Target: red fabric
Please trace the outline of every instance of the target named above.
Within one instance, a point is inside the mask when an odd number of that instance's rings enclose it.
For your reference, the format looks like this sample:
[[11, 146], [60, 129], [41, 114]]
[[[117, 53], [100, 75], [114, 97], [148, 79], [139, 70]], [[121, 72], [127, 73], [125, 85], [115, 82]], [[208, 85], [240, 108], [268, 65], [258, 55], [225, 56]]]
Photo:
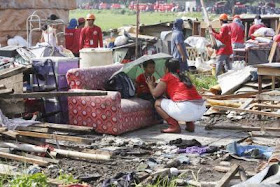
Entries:
[[[94, 25], [93, 27], [86, 27], [82, 29], [80, 37], [80, 43], [79, 45], [80, 49], [85, 48], [94, 48], [103, 47], [103, 42], [102, 31], [100, 27]], [[93, 45], [90, 45], [90, 41], [93, 40]]]
[[68, 49], [72, 51], [73, 53], [72, 48], [74, 40], [75, 29], [70, 29], [66, 28], [65, 31], [65, 39], [66, 49]]
[[182, 82], [180, 82], [180, 79], [170, 73], [166, 73], [164, 77], [161, 78], [161, 82], [162, 81], [166, 83], [167, 94], [172, 101], [181, 101], [194, 100], [198, 100], [203, 98], [198, 94], [198, 93], [195, 87], [193, 85], [191, 88], [187, 88], [185, 84]]
[[274, 37], [273, 39], [274, 41], [279, 43], [280, 41], [280, 34], [279, 34], [275, 36]]
[[213, 34], [216, 39], [222, 42], [225, 46], [225, 47], [218, 49], [216, 54], [219, 55], [231, 55], [233, 53], [231, 41], [231, 30], [228, 24], [224, 24], [221, 28], [220, 33], [219, 33], [213, 29]]
[[250, 38], [254, 40], [255, 38], [253, 35], [255, 31], [261, 28], [266, 27], [264, 24], [259, 24], [255, 25], [255, 24], [251, 26], [249, 30], [249, 35], [248, 33], [249, 37], [252, 37]]
[[[136, 82], [137, 86], [136, 91], [137, 95], [140, 95], [142, 93], [150, 93], [149, 87], [148, 86], [146, 82], [146, 79], [144, 74], [145, 73], [141, 74], [136, 78]], [[155, 78], [153, 75], [153, 79], [155, 83]]]
[[239, 24], [238, 26], [238, 24], [234, 22], [230, 24], [231, 32], [231, 40], [232, 44], [235, 43], [240, 43], [244, 44], [245, 32]]
[[82, 30], [81, 28], [77, 28], [74, 34], [74, 37], [72, 45], [71, 49], [72, 47], [72, 51], [74, 54], [78, 54], [79, 53], [79, 49], [80, 35]]
[[[154, 124], [155, 114], [152, 104], [148, 101], [139, 98], [125, 99], [121, 99], [121, 96], [119, 92], [114, 92], [108, 91], [106, 96], [94, 96], [68, 97], [69, 117], [69, 123], [73, 125], [93, 127], [96, 132], [108, 134], [117, 135], [134, 130], [144, 127], [150, 126]], [[123, 65], [109, 65], [107, 66], [101, 66], [89, 68], [78, 68], [69, 70], [67, 74], [67, 80], [71, 89], [101, 90], [103, 90], [106, 82], [112, 74], [120, 69]]]

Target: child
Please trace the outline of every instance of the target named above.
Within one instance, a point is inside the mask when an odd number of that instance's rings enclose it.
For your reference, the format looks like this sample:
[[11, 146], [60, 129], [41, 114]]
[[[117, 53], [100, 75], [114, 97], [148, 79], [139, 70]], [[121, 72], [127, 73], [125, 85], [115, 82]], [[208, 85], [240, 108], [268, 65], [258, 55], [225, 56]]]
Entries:
[[155, 63], [153, 60], [149, 60], [143, 63], [144, 70], [145, 72], [139, 75], [136, 79], [136, 89], [137, 97], [147, 100], [151, 101], [153, 104], [155, 100], [151, 94], [148, 86], [146, 82], [146, 81], [148, 77], [152, 78], [153, 82], [155, 82], [155, 78], [153, 75], [155, 71]]

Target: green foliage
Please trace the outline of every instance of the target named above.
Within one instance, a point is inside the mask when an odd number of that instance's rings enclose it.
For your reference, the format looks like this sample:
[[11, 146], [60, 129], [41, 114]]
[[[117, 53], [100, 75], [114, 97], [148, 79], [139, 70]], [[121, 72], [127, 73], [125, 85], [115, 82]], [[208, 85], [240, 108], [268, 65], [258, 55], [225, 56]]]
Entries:
[[200, 74], [191, 74], [189, 75], [191, 79], [193, 84], [195, 85], [198, 90], [204, 89], [208, 89], [218, 84], [216, 79], [215, 76], [212, 76]]
[[23, 175], [15, 177], [9, 184], [10, 187], [47, 187], [47, 178], [44, 174], [40, 173], [35, 173], [37, 174], [29, 175]]
[[75, 179], [73, 175], [72, 174], [60, 173], [59, 177], [57, 178], [65, 185], [70, 184], [79, 183], [79, 180]]
[[158, 186], [163, 187], [177, 187], [177, 183], [176, 183], [175, 179], [170, 179], [167, 177], [163, 177], [165, 178], [158, 178], [158, 179], [155, 184], [150, 184], [145, 187], [160, 187]]

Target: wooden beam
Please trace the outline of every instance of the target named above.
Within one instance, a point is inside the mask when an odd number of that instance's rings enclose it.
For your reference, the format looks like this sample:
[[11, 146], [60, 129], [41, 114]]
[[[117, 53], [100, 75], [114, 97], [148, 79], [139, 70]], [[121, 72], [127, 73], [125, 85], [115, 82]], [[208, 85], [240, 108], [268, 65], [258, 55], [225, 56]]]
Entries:
[[48, 164], [48, 162], [35, 159], [21, 156], [13, 154], [8, 153], [0, 152], [0, 157], [3, 158], [7, 159], [14, 160], [26, 163], [37, 164], [40, 166], [47, 166]]
[[16, 75], [20, 73], [22, 73], [27, 69], [24, 67], [17, 67], [12, 69], [2, 70], [0, 72], [0, 79], [2, 79], [10, 77]]
[[89, 144], [93, 142], [94, 142], [94, 140], [85, 138], [70, 136], [66, 136], [53, 134], [39, 133], [35, 132], [21, 131], [16, 131], [19, 135], [24, 136], [40, 138], [51, 139], [62, 141], [67, 141], [81, 143]]
[[19, 134], [18, 133], [14, 131], [9, 130], [7, 131], [0, 132], [0, 134], [2, 134], [12, 138], [15, 139], [17, 138]]
[[14, 92], [13, 89], [1, 89], [0, 92], [1, 98], [4, 98], [6, 96], [3, 94], [10, 94]]
[[262, 115], [271, 117], [275, 117], [280, 118], [280, 114], [271, 112], [265, 112], [253, 110], [242, 109], [230, 107], [218, 106], [213, 106], [213, 109], [219, 110], [223, 110], [227, 111], [228, 110], [240, 112], [251, 113], [251, 114]]
[[85, 90], [81, 91], [70, 92], [66, 91], [50, 92], [36, 92], [26, 93], [10, 94], [4, 95], [0, 97], [7, 99], [25, 98], [43, 98], [41, 97], [50, 98], [62, 96], [66, 96], [68, 97], [75, 96], [103, 96], [107, 95], [107, 92], [105, 91], [100, 91], [88, 90], [90, 91]]
[[216, 185], [216, 187], [223, 187], [227, 186], [227, 185], [230, 181], [232, 178], [233, 177], [234, 177], [239, 170], [239, 165], [235, 164], [231, 167], [230, 171], [228, 171]]
[[254, 107], [265, 108], [270, 109], [280, 109], [280, 105], [275, 105], [261, 104], [255, 104], [251, 106]]
[[23, 156], [30, 158], [33, 158], [34, 159], [43, 161], [56, 164], [58, 164], [61, 162], [59, 160], [50, 158], [42, 157], [38, 156], [25, 153], [23, 153]]
[[[211, 126], [207, 126], [207, 129], [218, 129], [231, 130], [246, 131], [259, 131], [263, 130], [259, 127], [253, 127], [237, 126], [220, 126], [215, 125]], [[269, 131], [280, 132], [280, 128], [274, 128], [268, 127], [264, 127], [265, 131]]]
[[36, 127], [32, 126], [27, 126], [29, 127], [17, 127], [16, 130], [25, 131], [37, 132], [44, 133], [48, 133], [51, 131], [47, 128], [39, 127], [34, 126]]
[[45, 123], [39, 123], [41, 124], [37, 124], [31, 125], [35, 127], [48, 128], [60, 130], [66, 131], [70, 131], [87, 132], [93, 132], [93, 127], [82, 126], [78, 126], [65, 124], [61, 124]]
[[29, 144], [21, 144], [6, 142], [0, 142], [0, 147], [8, 148], [12, 148], [16, 150], [19, 150], [28, 152], [45, 153], [47, 152], [47, 148], [37, 146]]

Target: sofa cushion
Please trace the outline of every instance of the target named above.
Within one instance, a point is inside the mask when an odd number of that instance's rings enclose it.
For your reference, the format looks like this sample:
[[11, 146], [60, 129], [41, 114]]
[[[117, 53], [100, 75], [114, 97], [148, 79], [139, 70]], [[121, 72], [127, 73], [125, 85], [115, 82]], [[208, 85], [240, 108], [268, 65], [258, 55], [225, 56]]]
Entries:
[[122, 112], [128, 113], [131, 112], [136, 112], [141, 110], [145, 110], [149, 109], [153, 107], [151, 102], [149, 101], [138, 98], [133, 98], [129, 99], [121, 99], [121, 106]]

